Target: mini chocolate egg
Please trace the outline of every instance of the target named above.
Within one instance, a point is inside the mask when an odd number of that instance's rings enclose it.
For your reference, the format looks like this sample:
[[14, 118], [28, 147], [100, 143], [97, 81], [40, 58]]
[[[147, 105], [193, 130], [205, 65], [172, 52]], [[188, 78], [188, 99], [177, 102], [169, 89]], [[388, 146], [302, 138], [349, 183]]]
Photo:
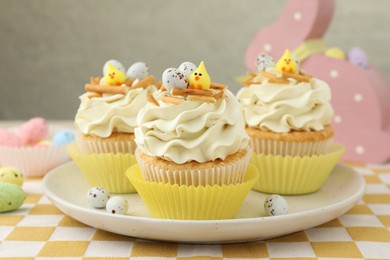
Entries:
[[53, 144], [53, 145], [57, 146], [66, 145], [74, 141], [75, 139], [75, 133], [69, 130], [61, 130], [54, 135], [52, 140]]
[[35, 117], [22, 124], [19, 129], [19, 136], [21, 139], [23, 144], [26, 145], [33, 145], [45, 139], [47, 136], [49, 132], [49, 126], [47, 121], [43, 118], [39, 117]]
[[0, 168], [0, 182], [4, 182], [11, 183], [17, 185], [21, 187], [23, 184], [24, 178], [22, 172], [18, 169], [14, 167], [2, 167], [4, 168]]
[[197, 69], [197, 66], [194, 64], [190, 62], [184, 62], [179, 66], [178, 70], [182, 72], [187, 78], [188, 79], [191, 74]]
[[260, 71], [264, 71], [268, 68], [273, 67], [275, 67], [275, 63], [274, 59], [270, 56], [264, 53], [262, 53], [258, 55], [256, 62], [257, 67], [259, 70]]
[[93, 206], [95, 208], [103, 208], [105, 207], [110, 196], [110, 193], [103, 188], [101, 187], [93, 187], [88, 191], [87, 196], [88, 201], [92, 207]]
[[128, 209], [128, 204], [127, 200], [122, 197], [116, 196], [117, 197], [113, 197], [108, 200], [106, 206], [106, 211], [112, 214], [114, 214], [123, 215], [127, 213]]
[[339, 48], [329, 48], [331, 49], [327, 49], [325, 53], [326, 56], [331, 57], [335, 59], [345, 60], [346, 58], [346, 56], [344, 52]]
[[291, 53], [291, 55], [293, 59], [296, 63], [298, 68], [297, 67], [297, 72], [299, 72], [300, 61], [297, 56], [293, 53]]
[[103, 75], [107, 75], [106, 74], [108, 68], [108, 64], [110, 63], [116, 68], [120, 70], [124, 73], [126, 72], [126, 70], [122, 63], [120, 61], [113, 59], [111, 59], [106, 62], [105, 63], [103, 67]]
[[10, 183], [4, 182], [0, 182], [0, 213], [5, 212], [6, 212], [18, 209], [24, 202], [26, 195], [22, 189], [17, 185]]
[[143, 79], [149, 75], [149, 68], [146, 63], [142, 62], [136, 62], [130, 66], [126, 73], [126, 77], [129, 78], [142, 80]]
[[179, 70], [175, 68], [168, 68], [163, 72], [162, 77], [162, 81], [164, 85], [165, 88], [169, 91], [173, 88], [187, 88], [188, 84], [188, 81], [186, 76]]
[[287, 214], [288, 210], [288, 206], [287, 202], [282, 196], [278, 195], [271, 195], [267, 197], [264, 202], [264, 210], [267, 216], [272, 216], [283, 215]]
[[364, 69], [367, 69], [369, 65], [368, 58], [364, 50], [358, 47], [354, 47], [348, 51], [347, 57], [349, 62], [354, 65], [360, 67]]

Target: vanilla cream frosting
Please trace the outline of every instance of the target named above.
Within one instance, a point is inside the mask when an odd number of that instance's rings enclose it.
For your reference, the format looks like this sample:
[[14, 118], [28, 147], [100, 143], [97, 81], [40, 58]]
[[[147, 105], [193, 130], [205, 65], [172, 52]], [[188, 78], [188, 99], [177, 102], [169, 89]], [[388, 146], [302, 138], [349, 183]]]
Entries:
[[[326, 125], [329, 125], [333, 116], [333, 110], [330, 103], [331, 93], [329, 86], [323, 81], [313, 78], [308, 82], [297, 82], [292, 78], [290, 84], [281, 84], [269, 83], [268, 80], [260, 76], [254, 80], [260, 80], [262, 84], [253, 84], [240, 90], [237, 95], [244, 118], [246, 123], [249, 127], [258, 128], [262, 130], [268, 130], [279, 133], [286, 133], [293, 130], [304, 131], [322, 131]], [[269, 70], [269, 72], [277, 74], [274, 70]]]
[[159, 157], [168, 161], [172, 161], [177, 164], [181, 164], [192, 161], [202, 163], [219, 159], [224, 159], [228, 156], [248, 147], [249, 142], [249, 138], [245, 131], [245, 123], [240, 113], [238, 103], [234, 95], [230, 91], [225, 90], [225, 97], [220, 99], [215, 103], [210, 103], [199, 101], [184, 101], [179, 105], [164, 103], [160, 98], [168, 93], [166, 92], [156, 92], [155, 97], [161, 106], [156, 106], [152, 104], [148, 104], [139, 112], [138, 119], [138, 126], [135, 130], [135, 141], [142, 152], [147, 155]]
[[75, 126], [82, 134], [96, 136], [104, 138], [108, 137], [113, 133], [133, 133], [134, 129], [137, 125], [137, 115], [140, 109], [147, 103], [145, 94], [153, 92], [157, 89], [153, 84], [144, 89], [141, 88], [129, 90], [126, 95], [118, 94], [105, 94], [101, 97], [92, 97], [93, 93], [88, 92], [80, 96], [81, 103], [75, 118]]

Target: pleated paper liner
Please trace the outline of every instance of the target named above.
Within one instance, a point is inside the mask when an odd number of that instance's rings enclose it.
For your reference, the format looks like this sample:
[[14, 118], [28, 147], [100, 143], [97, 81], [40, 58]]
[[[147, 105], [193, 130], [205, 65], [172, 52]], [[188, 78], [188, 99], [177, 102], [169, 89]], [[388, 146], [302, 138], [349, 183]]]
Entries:
[[134, 165], [125, 173], [136, 189], [151, 215], [155, 218], [190, 220], [201, 220], [230, 219], [234, 218], [248, 193], [255, 183], [258, 178], [258, 173], [256, 168], [250, 165], [247, 170], [244, 181], [240, 184], [204, 186], [190, 186], [166, 183], [161, 183], [145, 181], [141, 172], [139, 165]]
[[[49, 146], [33, 147], [35, 146], [18, 147], [0, 146], [0, 165], [6, 167], [4, 166], [16, 167], [22, 172], [24, 176], [31, 177], [39, 177], [44, 175], [51, 170], [60, 165], [70, 160], [70, 158], [66, 151], [66, 145], [58, 146], [51, 145]], [[52, 138], [57, 131], [64, 130], [64, 127], [54, 126], [49, 126], [49, 132], [48, 139]], [[16, 128], [12, 128], [11, 131], [16, 131]]]
[[336, 143], [333, 143], [326, 153], [320, 155], [304, 156], [279, 156], [258, 154], [254, 153], [249, 164], [256, 166], [259, 172], [259, 179], [256, 183], [253, 189], [262, 192], [290, 195], [299, 194], [305, 194], [314, 192], [320, 189], [346, 149], [341, 145]]
[[121, 153], [113, 154], [115, 153], [87, 154], [81, 153], [75, 142], [67, 146], [68, 153], [78, 166], [91, 187], [97, 186], [105, 188], [111, 193], [134, 193], [135, 191], [134, 187], [129, 183], [125, 174], [127, 169], [132, 165], [136, 163], [135, 155], [130, 153]]
[[77, 145], [82, 153], [130, 153], [134, 154], [135, 150], [136, 150], [137, 146], [134, 140], [134, 134], [117, 134], [117, 137], [114, 133], [112, 137], [104, 138], [92, 138], [81, 134], [76, 137], [76, 141]]
[[144, 176], [145, 180], [150, 181], [175, 184], [191, 186], [190, 185], [198, 186], [196, 185], [212, 185], [233, 184], [241, 182], [244, 178], [249, 161], [253, 150], [249, 147], [246, 150], [238, 152], [228, 157], [222, 162], [208, 162], [207, 165], [201, 164], [193, 164], [189, 163], [185, 165], [176, 165], [170, 162], [165, 161], [161, 159], [155, 159], [145, 155], [138, 148], [136, 152], [137, 161], [141, 169]]
[[327, 152], [334, 142], [332, 138], [326, 140], [313, 142], [293, 142], [274, 140], [260, 139], [251, 137], [250, 141], [253, 149], [255, 153], [269, 155], [296, 156], [315, 155], [313, 154], [319, 155]]

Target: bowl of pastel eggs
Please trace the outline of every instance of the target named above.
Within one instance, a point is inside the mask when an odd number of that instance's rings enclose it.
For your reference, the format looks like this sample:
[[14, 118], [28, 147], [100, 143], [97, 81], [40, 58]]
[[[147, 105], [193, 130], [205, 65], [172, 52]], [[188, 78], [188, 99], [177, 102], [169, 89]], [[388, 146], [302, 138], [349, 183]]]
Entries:
[[21, 170], [26, 177], [37, 177], [42, 176], [54, 168], [70, 160], [66, 150], [66, 145], [73, 141], [75, 137], [75, 131], [55, 125], [50, 125], [43, 118], [35, 117], [14, 128], [4, 129], [0, 129], [0, 165], [4, 167], [15, 167]]

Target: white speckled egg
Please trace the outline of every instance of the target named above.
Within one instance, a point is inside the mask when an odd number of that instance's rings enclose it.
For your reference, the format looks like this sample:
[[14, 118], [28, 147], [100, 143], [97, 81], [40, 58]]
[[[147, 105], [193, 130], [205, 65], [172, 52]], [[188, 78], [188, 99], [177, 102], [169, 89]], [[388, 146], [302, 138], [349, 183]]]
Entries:
[[288, 206], [287, 202], [282, 196], [278, 195], [271, 195], [267, 197], [264, 202], [264, 209], [267, 216], [274, 216], [287, 214], [288, 210]]
[[108, 60], [104, 65], [103, 68], [103, 74], [104, 76], [108, 67], [108, 63], [110, 63], [115, 67], [120, 70], [124, 73], [126, 72], [126, 70], [122, 63], [117, 60], [113, 59]]
[[162, 76], [162, 80], [165, 88], [169, 91], [174, 87], [179, 88], [187, 88], [188, 84], [188, 81], [186, 76], [179, 70], [175, 68], [168, 68], [163, 72]]
[[187, 78], [188, 79], [191, 74], [197, 69], [197, 66], [194, 64], [190, 62], [184, 62], [179, 66], [178, 70], [182, 72]]
[[114, 214], [123, 215], [127, 213], [128, 209], [128, 203], [126, 199], [122, 197], [117, 196], [109, 199], [106, 205], [106, 209], [108, 213]]
[[110, 195], [108, 191], [101, 187], [92, 187], [88, 192], [87, 197], [89, 204], [95, 208], [103, 208], [105, 207], [107, 202], [109, 199]]
[[126, 77], [129, 78], [142, 80], [143, 79], [149, 75], [149, 68], [146, 63], [142, 62], [136, 62], [130, 66], [126, 73]]
[[258, 55], [256, 63], [257, 67], [260, 71], [264, 71], [268, 68], [273, 67], [275, 67], [275, 63], [274, 59], [270, 56], [264, 53], [262, 53]]
[[23, 184], [24, 179], [23, 175], [20, 170], [14, 167], [3, 167], [5, 168], [0, 168], [0, 181], [11, 183], [19, 186], [20, 188]]

